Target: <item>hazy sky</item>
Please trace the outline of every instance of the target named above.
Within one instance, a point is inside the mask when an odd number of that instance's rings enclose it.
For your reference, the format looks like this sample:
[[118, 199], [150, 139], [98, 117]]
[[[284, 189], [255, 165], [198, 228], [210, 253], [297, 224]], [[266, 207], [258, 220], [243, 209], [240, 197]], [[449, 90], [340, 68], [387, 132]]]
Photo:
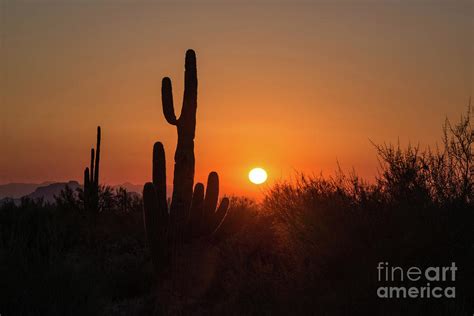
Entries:
[[179, 112], [182, 100], [184, 53], [188, 47], [197, 51], [199, 86], [196, 150], [197, 180], [203, 181], [210, 170], [218, 170], [225, 193], [254, 194], [260, 190], [247, 181], [247, 171], [254, 166], [262, 166], [270, 172], [270, 181], [286, 177], [296, 171], [330, 174], [339, 162], [344, 169], [355, 168], [362, 176], [371, 177], [376, 173], [377, 161], [370, 141], [433, 144], [440, 139], [442, 124], [446, 115], [455, 121], [465, 109], [469, 98], [473, 94], [473, 1], [237, 1], [136, 1], [36, 0], [24, 1], [0, 0], [1, 20], [0, 81], [0, 182], [40, 182], [44, 180], [82, 180], [83, 169], [88, 163], [90, 147], [95, 144], [96, 125], [101, 125], [103, 130], [102, 163], [102, 180], [111, 184], [124, 182], [143, 183], [151, 178], [151, 150], [155, 140], [164, 142], [168, 163], [168, 180], [172, 180], [172, 162], [176, 141], [176, 129], [166, 123], [161, 110], [160, 84], [163, 76], [172, 77], [176, 104]]

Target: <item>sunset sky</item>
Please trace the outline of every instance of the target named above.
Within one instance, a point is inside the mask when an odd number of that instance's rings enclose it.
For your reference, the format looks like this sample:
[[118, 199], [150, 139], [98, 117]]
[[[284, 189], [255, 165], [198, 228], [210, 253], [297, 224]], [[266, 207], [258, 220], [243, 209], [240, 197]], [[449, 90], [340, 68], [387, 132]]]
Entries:
[[251, 1], [136, 1], [88, 0], [24, 1], [0, 0], [0, 149], [0, 183], [82, 180], [83, 169], [88, 165], [89, 150], [95, 143], [96, 125], [102, 125], [102, 182], [113, 184], [126, 182], [143, 183], [151, 179], [151, 154], [153, 143], [158, 140], [164, 142], [170, 183], [176, 139], [176, 128], [166, 123], [162, 113], [160, 89], [162, 77], [169, 76], [173, 81], [175, 104], [179, 113], [182, 99], [185, 49], [192, 48], [197, 52], [199, 88], [196, 139], [196, 181], [204, 181], [209, 171], [219, 172], [223, 192], [254, 195], [264, 188], [250, 183], [246, 175], [252, 167], [259, 166], [268, 170], [270, 182], [288, 177], [298, 171], [331, 174], [339, 162], [343, 169], [355, 168], [359, 174], [370, 179], [377, 172], [377, 159], [370, 141], [433, 144], [440, 140], [442, 124], [446, 116], [455, 121], [465, 111], [469, 98], [473, 94], [473, 26], [474, 15], [472, 1]]

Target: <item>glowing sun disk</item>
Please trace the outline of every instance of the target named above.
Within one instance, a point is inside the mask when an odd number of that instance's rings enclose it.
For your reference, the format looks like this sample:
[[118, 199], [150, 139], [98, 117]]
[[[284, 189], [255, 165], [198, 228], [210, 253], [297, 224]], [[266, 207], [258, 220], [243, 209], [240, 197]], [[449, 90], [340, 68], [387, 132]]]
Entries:
[[267, 179], [267, 173], [264, 169], [260, 168], [255, 168], [250, 171], [248, 176], [250, 181], [255, 184], [260, 184], [264, 183]]

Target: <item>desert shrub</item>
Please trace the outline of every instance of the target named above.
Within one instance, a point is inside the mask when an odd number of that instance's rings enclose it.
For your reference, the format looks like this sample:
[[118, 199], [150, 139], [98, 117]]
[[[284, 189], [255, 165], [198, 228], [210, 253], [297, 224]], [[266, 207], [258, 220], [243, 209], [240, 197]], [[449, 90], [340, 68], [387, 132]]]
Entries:
[[136, 307], [136, 302], [142, 302], [151, 294], [152, 280], [151, 269], [146, 268], [147, 258], [145, 251], [143, 227], [141, 213], [136, 211], [140, 204], [139, 197], [130, 197], [128, 192], [120, 191], [121, 199], [127, 199], [127, 204], [123, 205], [114, 202], [117, 198], [114, 191], [110, 196], [111, 203], [102, 204], [108, 207], [94, 217], [86, 215], [78, 193], [66, 187], [51, 205], [40, 200], [23, 199], [18, 203], [12, 200], [3, 202], [0, 207], [0, 313], [7, 315], [69, 315], [100, 314], [112, 310], [118, 304], [133, 313], [143, 310], [143, 306]]
[[419, 203], [433, 203], [441, 207], [472, 207], [474, 190], [474, 127], [472, 121], [473, 117], [470, 105], [465, 115], [461, 116], [460, 121], [454, 125], [447, 119], [443, 127], [443, 133], [441, 149], [438, 145], [435, 150], [428, 148], [422, 151], [419, 146], [413, 147], [409, 145], [407, 149], [402, 149], [398, 146], [386, 145], [375, 145], [380, 162], [381, 170], [378, 180], [378, 187], [392, 202]]
[[[454, 304], [464, 310], [471, 299], [469, 283], [473, 276], [470, 267], [473, 257], [473, 228], [474, 210], [472, 202], [473, 187], [472, 166], [474, 162], [472, 128], [469, 114], [453, 127], [447, 122], [444, 128], [443, 147], [436, 151], [410, 146], [403, 150], [400, 146], [385, 145], [375, 146], [380, 162], [380, 171], [375, 184], [366, 183], [353, 174], [336, 173], [333, 177], [310, 177], [299, 175], [296, 180], [278, 183], [269, 190], [263, 203], [263, 209], [274, 217], [274, 224], [286, 246], [285, 254], [293, 258], [288, 268], [293, 292], [299, 295], [285, 297], [305, 310], [332, 315], [346, 314], [350, 311], [392, 313], [448, 314]], [[419, 301], [384, 302], [377, 299], [375, 293], [377, 285], [375, 267], [381, 260], [395, 265], [410, 266], [448, 265], [454, 260], [462, 271], [462, 277], [456, 282], [459, 296], [455, 302], [443, 300], [430, 302], [429, 306]]]
[[2, 205], [0, 212], [0, 229], [2, 236], [0, 263], [0, 282], [1, 310], [6, 314], [30, 315], [51, 314], [88, 313], [94, 310], [95, 300], [95, 293], [88, 283], [88, 277], [66, 262], [69, 254], [80, 242], [75, 216], [71, 213], [58, 212], [55, 205], [46, 204], [41, 200], [22, 199], [17, 207], [13, 202]]

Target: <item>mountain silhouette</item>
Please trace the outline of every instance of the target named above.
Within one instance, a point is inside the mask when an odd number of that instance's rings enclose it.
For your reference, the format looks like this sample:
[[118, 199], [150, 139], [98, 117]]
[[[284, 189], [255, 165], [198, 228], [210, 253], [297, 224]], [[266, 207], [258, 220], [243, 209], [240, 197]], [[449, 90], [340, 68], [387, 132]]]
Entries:
[[59, 195], [59, 194], [65, 187], [67, 185], [74, 191], [81, 186], [80, 185], [77, 181], [68, 181], [70, 182], [54, 183], [44, 186], [37, 187], [35, 191], [30, 194], [27, 195], [28, 198], [35, 199], [42, 198], [47, 202], [54, 202], [54, 197]]
[[17, 199], [32, 193], [39, 187], [46, 186], [55, 182], [51, 181], [46, 181], [41, 183], [8, 183], [0, 185], [0, 198], [10, 198]]

